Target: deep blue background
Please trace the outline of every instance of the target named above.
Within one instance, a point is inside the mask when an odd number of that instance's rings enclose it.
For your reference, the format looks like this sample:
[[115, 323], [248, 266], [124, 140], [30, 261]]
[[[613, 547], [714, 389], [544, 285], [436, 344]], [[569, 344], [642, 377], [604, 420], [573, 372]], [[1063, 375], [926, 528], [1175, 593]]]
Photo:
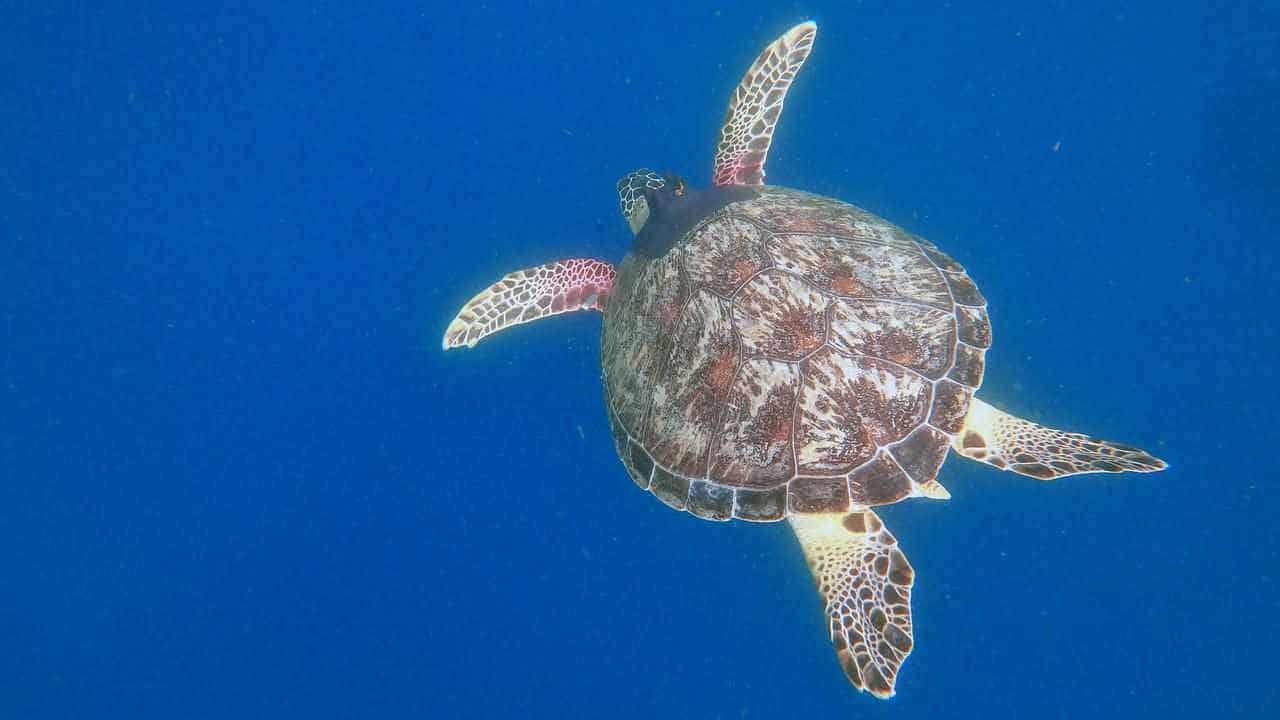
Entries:
[[[7, 3], [0, 17], [0, 718], [501, 717], [1280, 717], [1275, 648], [1280, 639], [1277, 476], [1277, 231], [1280, 226], [1280, 15], [1274, 3], [928, 3], [500, 3], [474, 7], [310, 1], [175, 9], [172, 3]], [[1159, 476], [1085, 476], [1045, 485], [954, 458], [942, 471], [950, 503], [911, 502], [884, 512], [916, 568], [916, 646], [890, 704], [854, 692], [838, 670], [802, 555], [785, 525], [710, 524], [668, 510], [630, 484], [612, 453], [598, 384], [599, 315], [585, 313], [511, 330], [469, 352], [440, 353], [441, 331], [467, 297], [509, 270], [571, 255], [620, 259], [631, 239], [616, 210], [613, 181], [642, 164], [706, 180], [724, 102], [756, 51], [787, 27], [810, 16], [821, 24], [816, 49], [790, 97], [768, 167], [770, 181], [845, 198], [929, 237], [967, 266], [990, 300], [995, 336], [983, 396], [1017, 413], [1147, 447], [1173, 464]]]

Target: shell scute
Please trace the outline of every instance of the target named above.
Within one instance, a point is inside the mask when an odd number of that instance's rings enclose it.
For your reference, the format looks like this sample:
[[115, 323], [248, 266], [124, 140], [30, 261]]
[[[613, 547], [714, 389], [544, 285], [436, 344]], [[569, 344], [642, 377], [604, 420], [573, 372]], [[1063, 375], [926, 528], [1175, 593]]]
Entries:
[[948, 379], [944, 379], [935, 384], [934, 401], [930, 417], [929, 423], [947, 433], [956, 434], [962, 429], [969, 407], [972, 391], [968, 388]]
[[888, 450], [898, 464], [916, 484], [923, 484], [934, 478], [944, 459], [949, 448], [950, 437], [936, 429], [926, 425], [916, 429], [904, 440]]
[[912, 492], [912, 484], [910, 479], [897, 463], [882, 451], [877, 454], [873, 460], [860, 467], [850, 474], [848, 478], [850, 496], [854, 503], [867, 507], [894, 503], [906, 497]]
[[733, 301], [734, 323], [742, 339], [744, 349], [749, 355], [791, 360], [799, 360], [818, 348], [825, 341], [826, 333], [825, 312], [830, 303], [829, 297], [810, 284], [794, 274], [775, 269], [759, 273], [743, 286]]
[[[652, 398], [651, 378], [661, 375], [673, 349], [672, 333], [686, 290], [685, 284], [680, 281], [679, 256], [673, 253], [663, 258], [643, 265], [630, 257], [620, 266], [620, 271], [633, 273], [637, 282], [619, 283], [607, 310], [624, 314], [629, 318], [628, 332], [605, 332], [602, 341], [602, 366], [606, 369], [605, 374], [610, 408], [617, 413], [617, 419], [633, 438], [642, 437], [644, 425]], [[627, 368], [627, 372], [608, 372], [609, 368]]]
[[984, 351], [962, 342], [956, 344], [956, 358], [955, 363], [948, 375], [952, 379], [971, 388], [976, 389], [980, 384], [984, 371]]
[[986, 308], [975, 307], [957, 306], [955, 313], [959, 340], [975, 347], [985, 349], [991, 345], [991, 330]]
[[688, 491], [687, 506], [688, 511], [696, 516], [711, 520], [728, 520], [733, 516], [734, 496], [733, 488], [718, 485], [702, 480], [696, 480], [691, 483]]
[[955, 314], [934, 308], [879, 300], [852, 300], [840, 298], [833, 305], [831, 324], [832, 345], [843, 352], [874, 357], [912, 369], [932, 380], [942, 377], [951, 366], [956, 337]]
[[794, 452], [792, 445], [794, 410], [800, 383], [800, 370], [795, 364], [759, 358], [745, 362], [738, 373], [722, 418], [718, 444], [714, 447], [710, 458], [709, 477], [716, 482], [750, 488], [770, 488], [784, 484], [795, 475]]
[[653, 477], [649, 490], [664, 503], [675, 509], [682, 510], [687, 507], [690, 484], [690, 480], [686, 477], [674, 474], [659, 466], [654, 468]]
[[653, 460], [646, 450], [636, 443], [631, 441], [626, 458], [629, 462], [628, 467], [634, 480], [643, 488], [648, 488], [653, 474], [654, 466]]
[[964, 306], [985, 306], [986, 300], [969, 277], [963, 274], [947, 272], [944, 275], [956, 304]]
[[769, 490], [754, 490], [742, 488], [735, 489], [734, 517], [739, 519], [756, 522], [772, 522], [782, 519], [786, 513], [788, 490], [787, 486], [783, 485]]
[[847, 357], [825, 348], [803, 363], [804, 377], [797, 414], [796, 442], [798, 473], [846, 473], [871, 459], [880, 448], [902, 439], [925, 420], [930, 406], [932, 385], [918, 375], [892, 363], [865, 356]]
[[789, 496], [790, 510], [794, 512], [814, 513], [841, 512], [849, 507], [850, 501], [846, 477], [797, 477], [789, 484]]
[[704, 287], [723, 297], [731, 296], [756, 274], [772, 265], [772, 260], [764, 246], [769, 234], [753, 223], [734, 216], [723, 216], [718, 220], [699, 227], [692, 231], [684, 253], [687, 281], [691, 287]]
[[820, 236], [833, 236], [877, 245], [884, 244], [900, 247], [913, 244], [908, 237], [894, 235], [891, 226], [870, 213], [839, 201], [817, 195], [778, 188], [766, 188], [757, 202], [742, 205], [734, 211], [770, 229], [774, 234], [808, 234]]
[[698, 291], [684, 308], [673, 341], [673, 348], [665, 373], [656, 376], [650, 389], [651, 407], [643, 444], [670, 470], [690, 478], [705, 477], [707, 453], [718, 425], [723, 403], [736, 374], [738, 355], [729, 308], [725, 301], [706, 291]]
[[829, 235], [775, 235], [768, 244], [769, 252], [778, 266], [803, 276], [824, 290], [838, 296], [860, 298], [903, 299], [932, 306], [949, 312], [952, 305], [951, 295], [946, 281], [931, 261], [913, 244], [902, 246], [876, 240], [861, 240]]

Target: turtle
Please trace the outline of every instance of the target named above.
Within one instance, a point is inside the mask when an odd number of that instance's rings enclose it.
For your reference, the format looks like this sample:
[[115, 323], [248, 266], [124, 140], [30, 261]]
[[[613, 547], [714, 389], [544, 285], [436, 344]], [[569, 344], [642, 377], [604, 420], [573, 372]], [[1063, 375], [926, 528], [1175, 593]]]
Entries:
[[695, 190], [681, 177], [640, 168], [616, 183], [620, 209], [633, 235], [632, 247], [619, 264], [588, 258], [566, 259], [510, 273], [467, 302], [445, 330], [443, 348], [469, 347], [504, 328], [569, 311], [592, 309], [603, 312], [600, 358], [606, 413], [618, 456], [630, 480], [668, 506], [708, 521], [788, 522], [799, 542], [821, 597], [838, 662], [852, 686], [880, 698], [893, 697], [901, 665], [914, 646], [911, 602], [914, 568], [874, 508], [917, 498], [939, 501], [951, 498], [937, 475], [949, 452], [1042, 482], [1081, 473], [1151, 472], [1167, 463], [1138, 448], [1053, 428], [1010, 414], [978, 398], [992, 334], [986, 299], [962, 266], [930, 242], [865, 210], [835, 199], [764, 183], [765, 165], [786, 95], [813, 48], [817, 25], [806, 21], [788, 30], [760, 53], [732, 94], [715, 152], [711, 187]]

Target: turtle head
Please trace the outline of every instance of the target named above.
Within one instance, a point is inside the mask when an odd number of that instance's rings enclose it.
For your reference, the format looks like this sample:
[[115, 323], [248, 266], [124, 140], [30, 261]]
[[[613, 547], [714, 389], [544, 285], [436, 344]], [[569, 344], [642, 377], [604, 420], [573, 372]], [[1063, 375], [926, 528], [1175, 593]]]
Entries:
[[687, 188], [683, 179], [675, 176], [663, 177], [644, 167], [626, 175], [618, 181], [617, 188], [621, 211], [634, 235], [639, 235], [653, 213], [661, 208], [675, 198], [684, 197]]

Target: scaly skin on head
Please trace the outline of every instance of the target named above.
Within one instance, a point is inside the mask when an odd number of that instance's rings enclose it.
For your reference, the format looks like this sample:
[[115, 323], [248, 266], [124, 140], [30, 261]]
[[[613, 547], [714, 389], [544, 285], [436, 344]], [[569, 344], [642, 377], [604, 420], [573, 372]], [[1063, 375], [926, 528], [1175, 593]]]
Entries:
[[663, 178], [650, 170], [642, 168], [625, 175], [617, 182], [617, 189], [621, 211], [633, 233], [638, 234], [648, 220], [650, 210], [645, 195], [645, 190], [658, 190], [666, 186]]

